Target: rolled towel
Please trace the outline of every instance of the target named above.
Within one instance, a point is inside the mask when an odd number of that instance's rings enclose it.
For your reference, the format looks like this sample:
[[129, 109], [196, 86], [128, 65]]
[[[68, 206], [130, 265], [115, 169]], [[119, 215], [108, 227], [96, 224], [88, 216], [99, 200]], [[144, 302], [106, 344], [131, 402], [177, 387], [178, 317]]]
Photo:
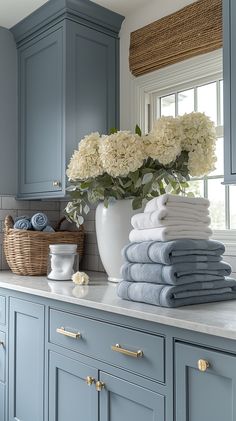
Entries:
[[183, 239], [181, 240], [177, 240], [166, 242], [153, 241], [136, 243], [130, 243], [122, 249], [122, 254], [125, 260], [132, 263], [159, 263], [169, 265], [176, 263], [218, 261], [223, 260], [221, 256], [225, 251], [225, 247], [222, 243], [215, 240], [201, 240]]
[[14, 229], [27, 230], [33, 229], [32, 228], [31, 222], [27, 219], [18, 219], [14, 224]]
[[194, 198], [182, 196], [168, 194], [164, 194], [150, 200], [147, 204], [146, 204], [144, 212], [151, 212], [159, 209], [165, 206], [176, 208], [180, 207], [183, 208], [189, 208], [189, 211], [192, 207], [196, 210], [202, 211], [207, 210], [210, 205], [210, 203], [208, 199], [202, 198]]
[[230, 265], [224, 261], [216, 262], [182, 263], [176, 263], [172, 265], [164, 265], [156, 263], [124, 263], [121, 268], [121, 276], [123, 280], [146, 283], [154, 283], [175, 285], [179, 285], [189, 283], [209, 281], [216, 279], [220, 280], [224, 277], [230, 275], [232, 270]]
[[31, 221], [31, 217], [26, 215], [23, 215], [15, 217], [14, 222], [18, 222], [16, 221], [21, 220], [23, 219], [26, 220]]
[[33, 216], [31, 219], [31, 223], [34, 229], [38, 231], [42, 231], [48, 224], [48, 220], [47, 216], [43, 213], [38, 213], [34, 215]]
[[203, 229], [210, 224], [211, 220], [209, 216], [194, 216], [193, 212], [188, 213], [184, 211], [176, 212], [177, 211], [172, 209], [170, 213], [168, 209], [163, 208], [165, 212], [157, 211], [143, 213], [139, 213], [135, 215], [131, 218], [131, 224], [134, 229], [143, 229], [156, 228], [166, 226], [175, 226], [182, 225], [195, 226], [199, 228], [199, 230]]
[[[141, 302], [158, 306], [173, 308], [188, 305], [236, 299], [236, 280], [231, 278], [227, 278], [222, 281], [214, 281], [209, 284], [204, 284], [198, 283], [185, 286], [166, 286], [154, 284], [142, 283], [135, 283], [124, 281], [120, 282], [117, 287], [117, 293], [120, 298], [137, 302]], [[206, 286], [209, 289], [205, 289]]]
[[43, 230], [43, 232], [50, 232], [48, 233], [52, 232], [55, 232], [55, 230], [49, 225], [47, 225]]
[[212, 230], [206, 225], [204, 229], [200, 230], [199, 231], [198, 227], [186, 225], [181, 225], [177, 226], [172, 226], [159, 228], [141, 229], [143, 230], [134, 229], [130, 232], [129, 237], [130, 242], [155, 241], [161, 241], [163, 242], [180, 239], [203, 239], [208, 240], [212, 234]]

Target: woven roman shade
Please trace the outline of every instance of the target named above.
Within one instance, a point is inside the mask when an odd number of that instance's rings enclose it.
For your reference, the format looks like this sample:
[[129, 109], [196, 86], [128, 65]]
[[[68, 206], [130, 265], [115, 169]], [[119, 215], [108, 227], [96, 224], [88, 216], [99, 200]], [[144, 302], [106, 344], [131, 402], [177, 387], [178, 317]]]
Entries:
[[130, 70], [134, 76], [142, 75], [183, 60], [218, 49], [222, 47], [222, 0], [199, 0], [170, 15], [152, 23], [131, 33], [130, 50], [129, 62]]

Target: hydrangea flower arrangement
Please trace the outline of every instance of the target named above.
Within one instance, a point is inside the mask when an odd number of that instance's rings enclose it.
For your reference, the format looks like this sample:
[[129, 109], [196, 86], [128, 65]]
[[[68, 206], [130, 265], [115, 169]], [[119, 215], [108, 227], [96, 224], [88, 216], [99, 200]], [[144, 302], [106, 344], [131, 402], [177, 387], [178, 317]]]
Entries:
[[214, 124], [204, 113], [195, 112], [177, 117], [162, 117], [154, 123], [153, 130], [143, 137], [138, 126], [136, 126], [135, 134], [128, 131], [117, 131], [113, 129], [110, 135], [99, 135], [99, 133], [92, 133], [81, 140], [69, 163], [67, 173], [70, 183], [68, 189], [72, 199], [66, 207], [66, 214], [68, 219], [76, 222], [78, 226], [83, 223], [83, 214], [87, 214], [90, 209], [89, 205], [104, 201], [104, 205], [108, 207], [110, 201], [121, 199], [132, 199], [133, 210], [141, 208], [143, 200], [150, 200], [155, 197], [168, 192], [175, 194], [183, 193], [187, 187], [190, 176], [202, 176], [212, 171], [216, 161], [215, 150], [216, 136]]

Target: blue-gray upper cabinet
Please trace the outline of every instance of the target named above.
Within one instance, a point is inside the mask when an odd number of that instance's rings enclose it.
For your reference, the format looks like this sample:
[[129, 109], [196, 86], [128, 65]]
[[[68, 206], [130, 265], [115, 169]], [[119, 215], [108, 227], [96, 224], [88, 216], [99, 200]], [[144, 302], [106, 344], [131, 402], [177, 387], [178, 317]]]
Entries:
[[45, 378], [44, 371], [44, 306], [19, 299], [11, 298], [10, 303], [9, 346], [9, 421], [44, 421], [44, 382]]
[[165, 397], [159, 394], [146, 389], [106, 373], [100, 372], [100, 380], [104, 386], [100, 393], [100, 420], [105, 421], [118, 421], [122, 420], [126, 421], [130, 420], [141, 421], [165, 421]]
[[20, 102], [19, 111], [20, 115], [19, 158], [19, 195], [22, 196], [34, 193], [38, 195], [46, 193], [63, 191], [64, 185], [63, 175], [64, 163], [63, 153], [64, 131], [64, 118], [63, 114], [64, 92], [63, 65], [63, 28], [59, 27], [56, 31], [50, 32], [38, 39], [29, 46], [19, 49], [19, 94]]
[[93, 131], [105, 133], [112, 127], [118, 127], [119, 123], [119, 44], [118, 35], [123, 17], [105, 9], [87, 0], [50, 0], [41, 8], [12, 29], [14, 35], [17, 42], [19, 59], [19, 178], [18, 197], [26, 199], [64, 197], [66, 192], [66, 168], [74, 150], [83, 136]]
[[236, 32], [235, 22], [236, 16], [236, 4], [235, 0], [223, 0], [223, 11], [224, 15], [223, 17], [224, 31], [223, 56], [224, 78], [224, 143], [225, 147], [224, 154], [224, 181], [228, 184], [236, 184], [236, 121], [235, 117], [236, 113], [236, 76], [235, 78], [236, 70], [236, 44], [235, 46]]
[[[175, 350], [175, 377], [176, 381], [175, 388], [175, 393], [176, 421], [236, 421], [236, 357], [223, 353], [214, 351], [200, 347], [177, 343]], [[203, 365], [208, 362], [209, 367]], [[202, 369], [206, 371], [201, 371], [199, 367]], [[202, 366], [198, 365], [202, 362]]]

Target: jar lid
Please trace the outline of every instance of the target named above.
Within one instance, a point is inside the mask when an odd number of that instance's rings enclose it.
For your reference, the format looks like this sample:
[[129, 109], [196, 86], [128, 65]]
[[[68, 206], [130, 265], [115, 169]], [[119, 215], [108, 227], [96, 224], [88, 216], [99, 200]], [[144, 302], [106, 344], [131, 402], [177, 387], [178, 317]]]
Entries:
[[52, 244], [54, 245], [49, 245], [49, 246], [51, 253], [60, 254], [64, 253], [68, 254], [71, 253], [75, 253], [77, 249], [77, 244]]

